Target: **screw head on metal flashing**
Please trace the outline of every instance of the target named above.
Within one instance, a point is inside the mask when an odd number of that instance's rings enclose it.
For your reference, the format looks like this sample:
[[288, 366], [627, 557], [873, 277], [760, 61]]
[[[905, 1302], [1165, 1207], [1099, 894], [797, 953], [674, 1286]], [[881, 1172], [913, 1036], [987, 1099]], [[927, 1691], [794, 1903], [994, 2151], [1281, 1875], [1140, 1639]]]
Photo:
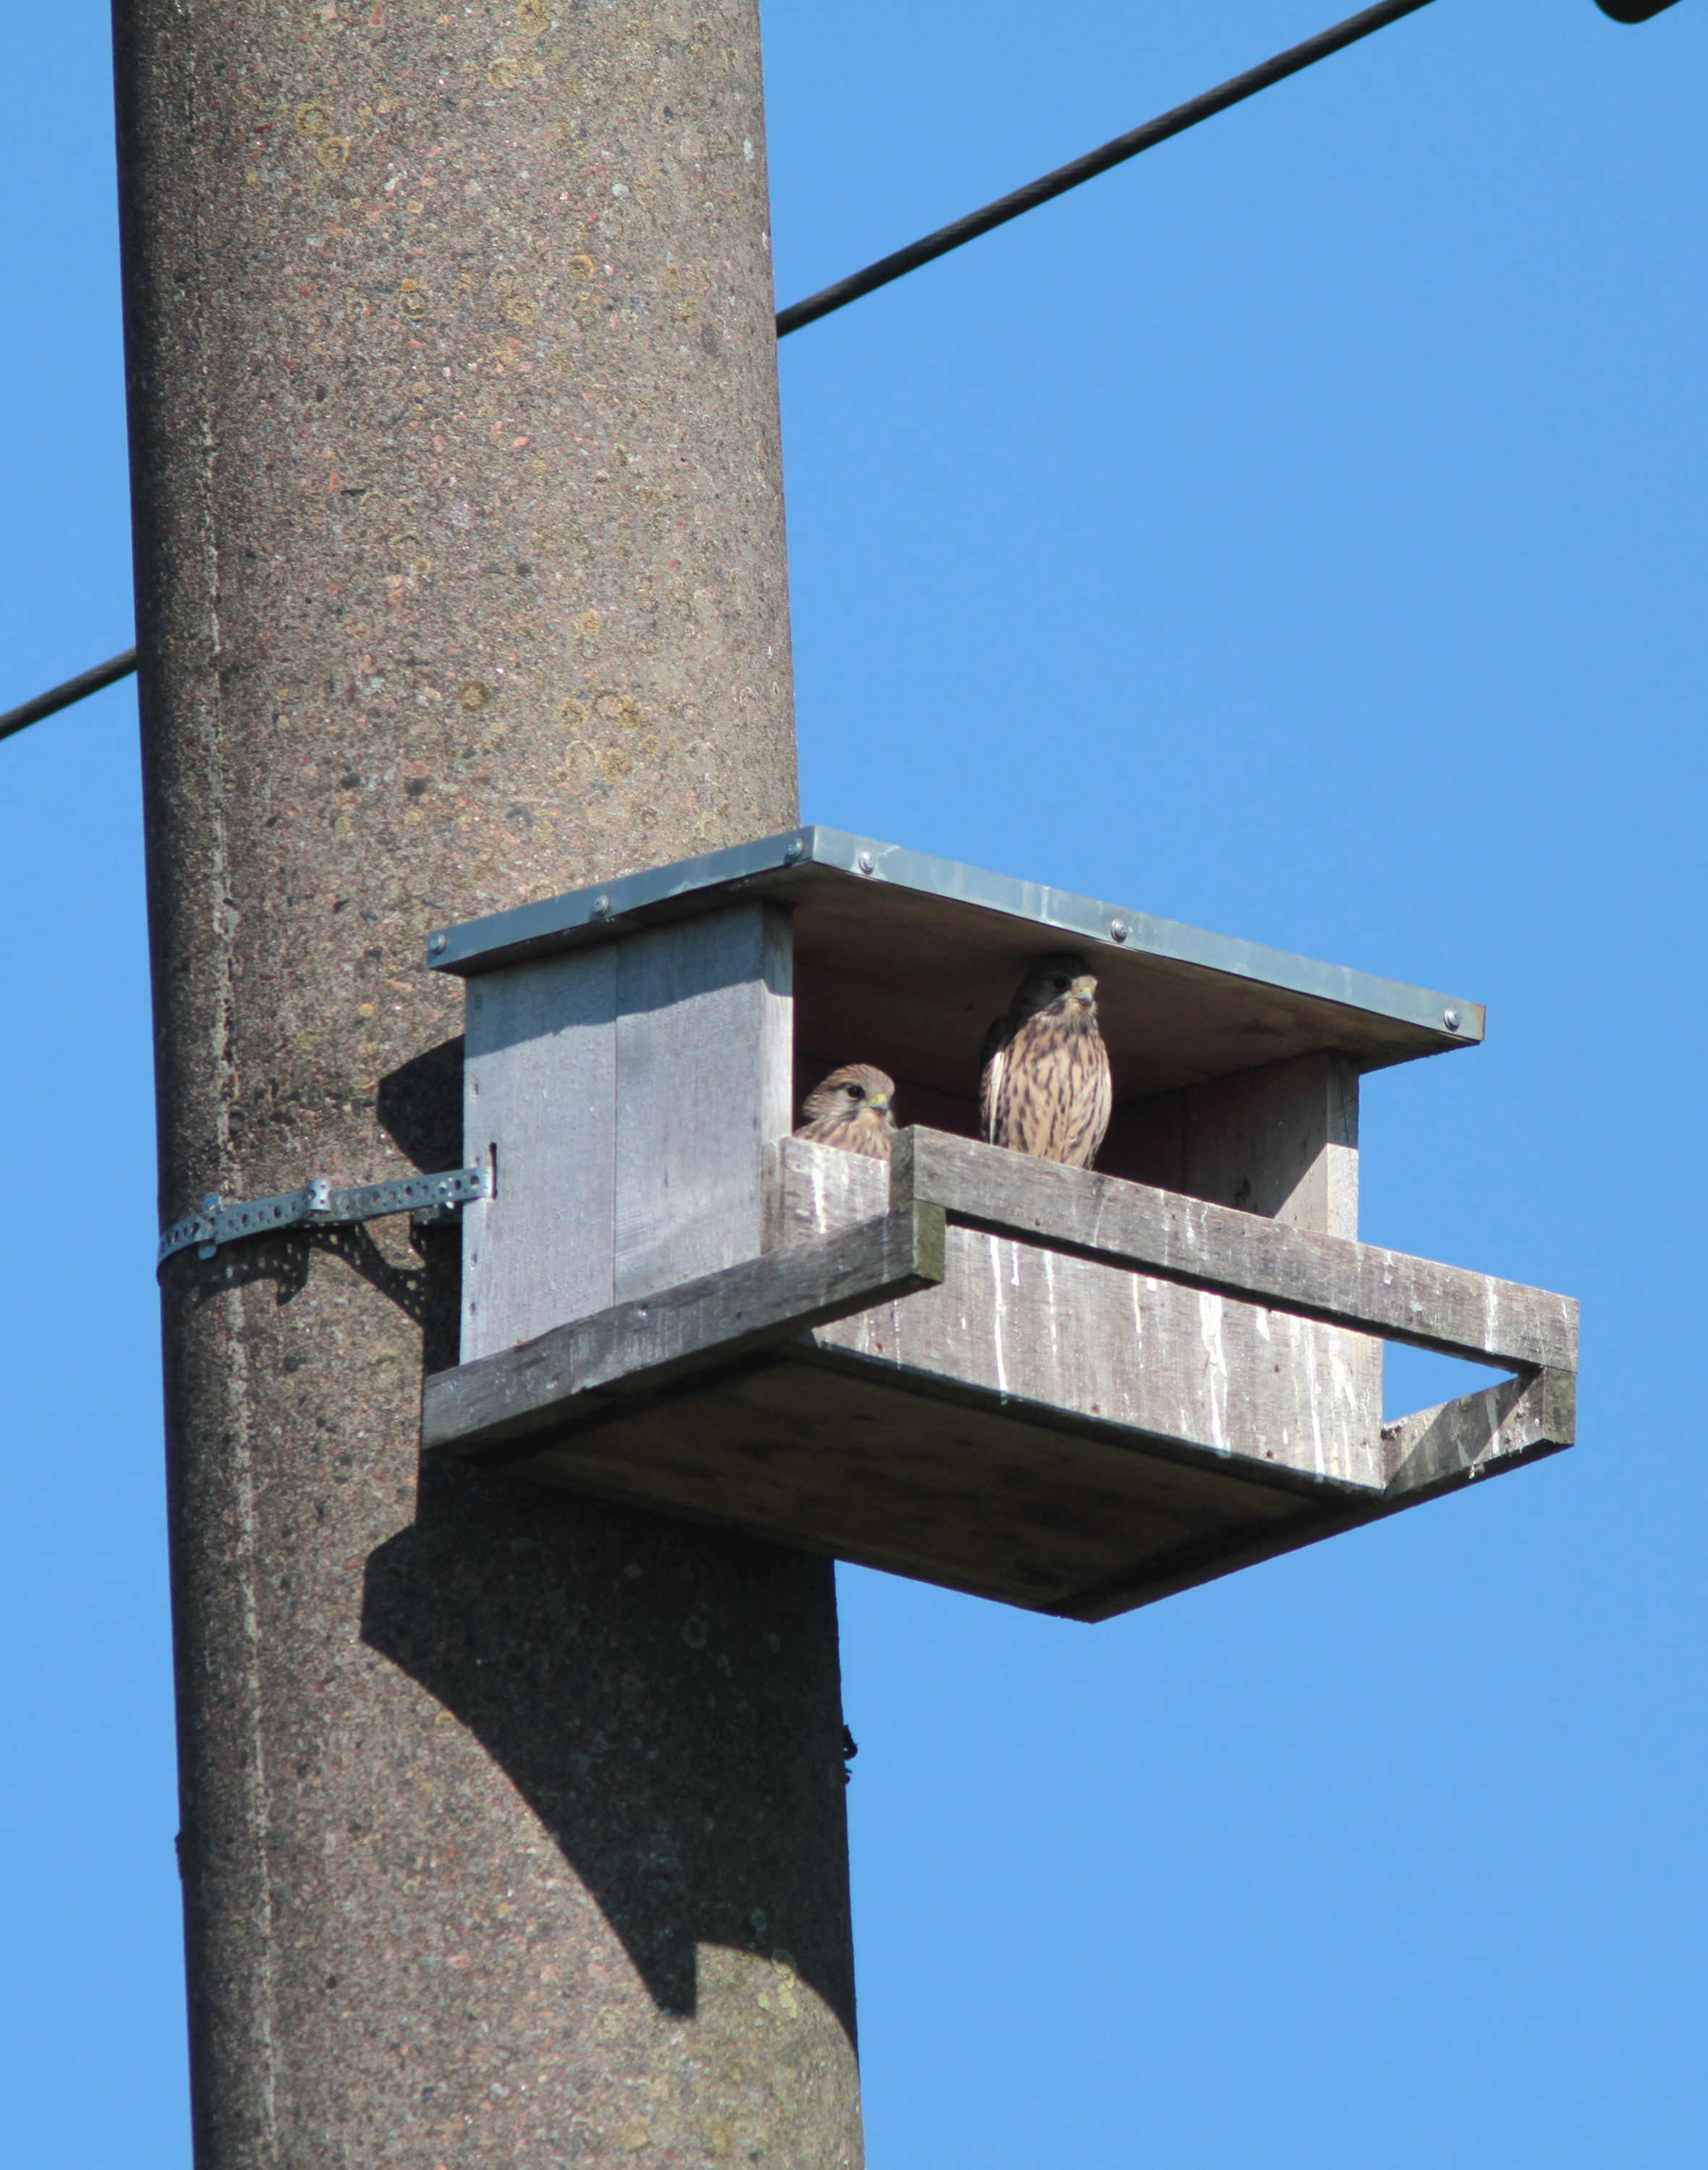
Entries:
[[1460, 1013], [1456, 1008], [1448, 1008], [1443, 1011], [1443, 1024], [1448, 1030], [1457, 1030], [1460, 1024]]
[[784, 855], [786, 862], [795, 862], [803, 855], [805, 849], [805, 839], [798, 836], [790, 839], [787, 845]]
[[1117, 918], [1111, 922], [1108, 931], [1111, 939], [1117, 943], [1125, 943], [1128, 938], [1132, 931], [1128, 922]]
[[873, 854], [869, 851], [863, 851], [859, 854], [857, 863], [859, 869], [862, 874], [870, 874], [874, 871], [875, 863]]
[[434, 933], [430, 938], [429, 946], [430, 952], [434, 954], [440, 954], [447, 948], [448, 938], [447, 934], [442, 932]]
[[602, 918], [609, 914], [611, 908], [609, 897], [602, 894], [594, 897], [592, 906], [592, 916], [596, 918]]

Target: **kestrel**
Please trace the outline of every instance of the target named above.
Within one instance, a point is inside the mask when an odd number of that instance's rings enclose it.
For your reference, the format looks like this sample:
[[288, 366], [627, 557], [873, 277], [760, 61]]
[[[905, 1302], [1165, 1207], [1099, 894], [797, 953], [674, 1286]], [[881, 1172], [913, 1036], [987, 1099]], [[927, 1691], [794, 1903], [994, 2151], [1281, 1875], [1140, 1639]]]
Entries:
[[806, 1119], [795, 1136], [867, 1157], [889, 1160], [895, 1127], [890, 1107], [895, 1089], [891, 1080], [882, 1072], [867, 1064], [853, 1064], [832, 1072], [806, 1098], [801, 1112]]
[[1079, 954], [1069, 953], [1043, 957], [1030, 970], [1017, 990], [1008, 1013], [991, 1024], [982, 1056], [981, 1118], [983, 1135], [989, 1142], [1081, 1168], [1091, 1166], [1108, 1127], [1111, 1109], [1111, 1074], [1106, 1049], [1098, 1029], [1095, 999], [1096, 983]]

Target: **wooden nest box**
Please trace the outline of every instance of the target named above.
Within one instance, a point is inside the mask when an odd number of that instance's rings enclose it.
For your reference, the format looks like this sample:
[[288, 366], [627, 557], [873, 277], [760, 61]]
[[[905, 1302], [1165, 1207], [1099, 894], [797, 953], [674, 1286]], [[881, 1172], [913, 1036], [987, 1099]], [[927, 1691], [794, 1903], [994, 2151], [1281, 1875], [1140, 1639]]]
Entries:
[[[1577, 1310], [1572, 1301], [1357, 1243], [1357, 1080], [1363, 1072], [1478, 1042], [1480, 1007], [819, 828], [807, 828], [434, 933], [428, 962], [467, 978], [466, 1156], [490, 1168], [490, 1196], [465, 1209], [461, 1363], [426, 1384], [427, 1450], [1071, 1617], [1100, 1619], [1562, 1447], [1571, 1441]], [[1094, 1173], [977, 1142], [980, 1043], [1031, 960], [1069, 948], [1088, 957], [1115, 1078], [1116, 1114]], [[800, 1099], [826, 1072], [849, 1061], [875, 1063], [895, 1078], [901, 1133], [889, 1165], [791, 1138]], [[1481, 1392], [1385, 1426], [1380, 1419], [1384, 1338], [1486, 1362], [1513, 1375]]]

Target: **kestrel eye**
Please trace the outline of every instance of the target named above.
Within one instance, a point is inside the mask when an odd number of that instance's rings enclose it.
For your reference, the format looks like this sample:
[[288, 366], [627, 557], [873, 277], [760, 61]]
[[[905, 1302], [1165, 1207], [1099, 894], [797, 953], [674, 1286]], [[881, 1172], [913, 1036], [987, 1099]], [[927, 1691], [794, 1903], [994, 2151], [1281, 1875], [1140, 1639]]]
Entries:
[[1065, 977], [1057, 976], [1052, 979], [1052, 986], [1057, 991], [1066, 991], [1069, 983]]
[[859, 1083], [850, 1082], [846, 1088], [851, 1098], [859, 1101], [865, 1098], [864, 1089]]

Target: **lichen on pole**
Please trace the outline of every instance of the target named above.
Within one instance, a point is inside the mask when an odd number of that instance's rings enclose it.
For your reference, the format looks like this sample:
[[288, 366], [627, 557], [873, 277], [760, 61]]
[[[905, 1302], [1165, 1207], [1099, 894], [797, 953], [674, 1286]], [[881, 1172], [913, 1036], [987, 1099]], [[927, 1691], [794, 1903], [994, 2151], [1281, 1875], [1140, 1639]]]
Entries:
[[[367, 0], [118, 0], [120, 151], [163, 1221], [213, 1191], [237, 1198], [457, 1165], [461, 1157], [458, 1000], [419, 967], [426, 928], [788, 826], [796, 811], [758, 29], [750, 0], [426, 9]], [[201, 2170], [324, 2162], [458, 2166], [736, 2161], [851, 2170], [859, 2159], [836, 1628], [828, 1565], [741, 1538], [419, 1460], [421, 1371], [455, 1360], [457, 1234], [390, 1223], [279, 1233], [162, 1270], [193, 2092]]]

